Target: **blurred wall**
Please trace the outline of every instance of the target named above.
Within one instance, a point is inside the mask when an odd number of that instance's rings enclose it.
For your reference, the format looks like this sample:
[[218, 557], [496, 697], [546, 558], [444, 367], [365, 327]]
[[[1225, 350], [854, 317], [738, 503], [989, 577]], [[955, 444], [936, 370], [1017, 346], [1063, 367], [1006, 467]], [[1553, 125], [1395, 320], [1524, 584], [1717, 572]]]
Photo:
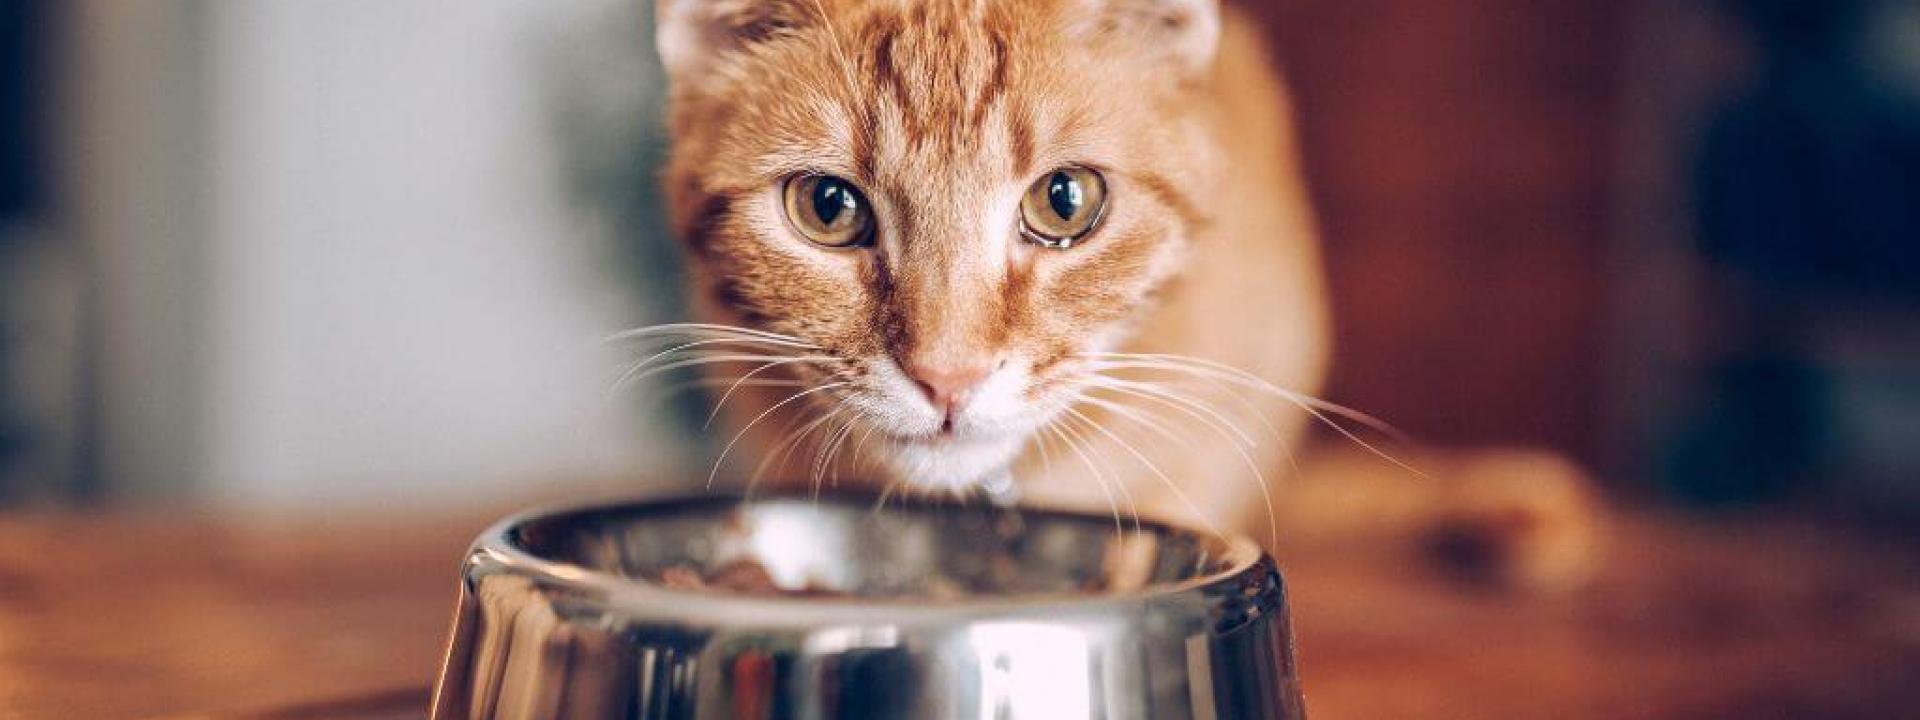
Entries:
[[[3, 371], [36, 391], [0, 413], [55, 418], [40, 435], [80, 449], [28, 455], [74, 458], [78, 492], [108, 497], [216, 497], [246, 504], [389, 503], [457, 490], [511, 494], [556, 478], [623, 473], [673, 474], [693, 452], [652, 413], [603, 392], [620, 358], [593, 341], [619, 327], [678, 318], [673, 247], [661, 236], [651, 173], [661, 154], [658, 81], [644, 3], [627, 0], [376, 1], [84, 0], [36, 5], [58, 20], [57, 189], [50, 218], [0, 228], [9, 283], [0, 299], [47, 338]], [[1241, 3], [1263, 23], [1292, 82], [1312, 193], [1324, 232], [1338, 331], [1332, 399], [1378, 414], [1424, 441], [1450, 445], [1537, 444], [1574, 452], [1627, 485], [1782, 467], [1761, 450], [1804, 443], [1816, 456], [1796, 475], [1872, 474], [1910, 498], [1914, 445], [1899, 423], [1914, 416], [1913, 373], [1910, 266], [1867, 262], [1896, 287], [1870, 307], [1824, 291], [1787, 297], [1828, 340], [1789, 337], [1788, 365], [1755, 364], [1729, 338], [1772, 321], [1703, 249], [1693, 185], [1703, 127], [1763, 67], [1794, 68], [1728, 18], [1766, 9], [1868, 18], [1846, 58], [1882, 56], [1879, 86], [1915, 66], [1914, 0], [1692, 0], [1618, 3], [1601, 0], [1272, 0]], [[1810, 96], [1815, 119], [1874, 118], [1886, 144], [1848, 155], [1899, 165], [1920, 115], [1855, 88], [1848, 97]], [[1846, 213], [1807, 204], [1816, 231], [1783, 239], [1799, 250], [1843, 247]], [[1843, 171], [1834, 187], [1873, 185], [1876, 208], [1909, 206], [1910, 183], [1856, 183]], [[1774, 422], [1772, 397], [1783, 368], [1797, 384], [1787, 421]], [[1764, 143], [1736, 134], [1724, 158], [1765, 161]], [[1745, 206], [1798, 203], [1721, 202], [1720, 220], [1762, 228]], [[75, 398], [68, 412], [39, 409]]]
[[[475, 503], [536, 494], [536, 487], [630, 471], [641, 457], [655, 470], [678, 458], [624, 399], [606, 393], [617, 360], [598, 338], [649, 317], [648, 297], [673, 294], [672, 287], [627, 286], [621, 210], [575, 198], [560, 128], [628, 138], [652, 116], [657, 86], [641, 4], [616, 0], [464, 2], [96, 0], [72, 7], [72, 134], [66, 141], [74, 224], [96, 262], [100, 422], [94, 436], [95, 471], [111, 496], [196, 496], [252, 507], [407, 506], [460, 495]], [[613, 103], [630, 127], [585, 126], [556, 115]], [[588, 97], [555, 99], [556, 85]]]
[[1615, 396], [1621, 439], [1643, 459], [1643, 477], [1674, 499], [1701, 506], [1800, 504], [1910, 526], [1920, 504], [1920, 283], [1920, 98], [1920, 0], [1716, 0], [1649, 4], [1639, 14], [1627, 86], [1631, 93], [1621, 176], [1623, 197], [1616, 272]]
[[1264, 23], [1293, 84], [1309, 174], [1324, 234], [1337, 327], [1332, 397], [1385, 418], [1426, 442], [1461, 445], [1528, 443], [1555, 447], [1594, 461], [1601, 453], [1607, 256], [1611, 229], [1621, 63], [1630, 4], [1608, 0], [1447, 0], [1274, 0], [1247, 4]]
[[71, 479], [76, 418], [72, 412], [79, 374], [70, 364], [76, 342], [71, 252], [62, 253], [49, 236], [54, 192], [48, 173], [52, 74], [53, 18], [58, 15], [46, 0], [18, 0], [0, 5], [0, 503], [56, 492], [43, 478]]
[[84, 268], [77, 294], [82, 300], [82, 345], [69, 361], [83, 368], [85, 391], [75, 399], [80, 420], [78, 485], [84, 493], [170, 494], [195, 482], [204, 463], [206, 348], [205, 266], [207, 124], [211, 116], [203, 101], [207, 83], [201, 48], [205, 27], [204, 5], [174, 0], [142, 3], [82, 2], [66, 5], [58, 58], [60, 70], [55, 162], [60, 178], [59, 244]]

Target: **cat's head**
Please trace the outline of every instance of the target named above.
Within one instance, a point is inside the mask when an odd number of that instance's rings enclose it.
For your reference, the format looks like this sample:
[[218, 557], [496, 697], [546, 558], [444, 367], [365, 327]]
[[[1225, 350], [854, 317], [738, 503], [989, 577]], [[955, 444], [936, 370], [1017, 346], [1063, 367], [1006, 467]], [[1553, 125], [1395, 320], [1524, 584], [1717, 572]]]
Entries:
[[899, 479], [963, 487], [1005, 470], [1029, 437], [1071, 402], [1085, 363], [1082, 353], [1114, 349], [1178, 270], [1184, 247], [1206, 221], [1208, 167], [1220, 152], [1209, 143], [1201, 98], [1218, 33], [1218, 9], [1212, 0], [661, 0], [657, 40], [671, 80], [674, 150], [665, 178], [677, 232], [688, 247], [701, 303], [735, 323], [801, 338], [830, 359], [792, 365], [809, 383], [845, 383], [808, 399], [846, 404], [872, 432], [873, 451]]

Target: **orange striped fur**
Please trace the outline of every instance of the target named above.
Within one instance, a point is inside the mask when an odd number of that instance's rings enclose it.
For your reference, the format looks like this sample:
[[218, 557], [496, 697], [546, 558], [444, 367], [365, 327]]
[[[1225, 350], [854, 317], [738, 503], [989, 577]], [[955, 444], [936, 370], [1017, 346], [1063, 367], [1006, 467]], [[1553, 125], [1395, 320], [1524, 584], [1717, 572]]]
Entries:
[[[705, 320], [788, 335], [819, 347], [828, 359], [769, 370], [812, 385], [846, 383], [787, 405], [749, 434], [759, 457], [776, 451], [786, 429], [839, 408], [846, 419], [822, 424], [815, 437], [848, 436], [840, 464], [876, 483], [963, 490], [1010, 474], [1028, 494], [1054, 502], [1200, 518], [1221, 527], [1254, 521], [1264, 497], [1256, 477], [1283, 474], [1285, 449], [1302, 425], [1299, 408], [1267, 393], [1233, 393], [1208, 400], [1261, 440], [1244, 459], [1231, 436], [1152, 398], [1109, 393], [1106, 405], [1069, 406], [1099, 367], [1094, 352], [1177, 353], [1226, 363], [1279, 386], [1310, 393], [1319, 385], [1327, 349], [1319, 261], [1291, 138], [1285, 91], [1249, 26], [1203, 0], [661, 0], [658, 41], [671, 78], [672, 157], [663, 177], [676, 232], [688, 251], [694, 299]], [[1021, 197], [1036, 180], [1065, 165], [1092, 168], [1107, 180], [1108, 202], [1095, 231], [1068, 249], [1042, 248], [1020, 236]], [[874, 220], [871, 247], [836, 250], [809, 243], [783, 214], [782, 187], [805, 173], [837, 176], [859, 188]], [[949, 414], [930, 402], [914, 368], [992, 369]], [[793, 393], [748, 390], [727, 410], [740, 425]], [[1128, 419], [1129, 411], [1150, 414], [1183, 437], [1177, 444]]]

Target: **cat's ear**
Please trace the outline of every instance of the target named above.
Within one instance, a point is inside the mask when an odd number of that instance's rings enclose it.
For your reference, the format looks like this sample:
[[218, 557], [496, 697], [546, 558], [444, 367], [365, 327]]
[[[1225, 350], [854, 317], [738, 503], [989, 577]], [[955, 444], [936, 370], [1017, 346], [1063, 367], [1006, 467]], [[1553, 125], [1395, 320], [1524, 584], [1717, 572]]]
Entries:
[[707, 66], [715, 59], [737, 51], [750, 44], [788, 32], [817, 19], [818, 0], [655, 0], [656, 46], [669, 77], [679, 77], [694, 73]]
[[1092, 11], [1089, 31], [1099, 35], [1118, 34], [1166, 53], [1170, 62], [1187, 73], [1198, 74], [1211, 66], [1218, 45], [1221, 21], [1219, 0], [1076, 0]]

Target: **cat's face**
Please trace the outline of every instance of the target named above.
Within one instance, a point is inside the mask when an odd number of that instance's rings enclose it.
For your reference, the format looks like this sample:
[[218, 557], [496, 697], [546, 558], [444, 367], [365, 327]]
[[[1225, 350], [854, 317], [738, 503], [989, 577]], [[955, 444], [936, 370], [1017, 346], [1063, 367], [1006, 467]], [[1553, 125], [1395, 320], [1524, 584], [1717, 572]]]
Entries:
[[806, 400], [845, 404], [871, 433], [871, 453], [901, 480], [965, 487], [1006, 469], [1029, 437], [1071, 402], [1087, 352], [1113, 349], [1177, 271], [1185, 244], [1205, 221], [1205, 167], [1218, 151], [1207, 144], [1193, 94], [1212, 49], [1217, 20], [1212, 3], [1193, 0], [671, 0], [660, 11], [660, 46], [672, 79], [674, 154], [665, 178], [678, 232], [689, 248], [702, 303], [738, 324], [801, 338], [827, 359], [789, 366], [810, 384], [841, 383]]

